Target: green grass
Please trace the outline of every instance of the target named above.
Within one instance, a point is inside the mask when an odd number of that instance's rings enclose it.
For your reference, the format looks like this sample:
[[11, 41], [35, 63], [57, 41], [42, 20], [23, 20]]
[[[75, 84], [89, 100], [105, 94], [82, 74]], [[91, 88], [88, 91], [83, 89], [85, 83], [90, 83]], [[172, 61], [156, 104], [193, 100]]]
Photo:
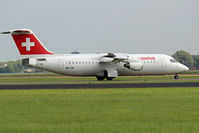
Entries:
[[39, 76], [62, 76], [60, 74], [50, 73], [2, 73], [1, 72], [0, 77], [26, 77]]
[[76, 77], [60, 76], [56, 74], [49, 75], [49, 73], [45, 74], [22, 74], [19, 76], [15, 75], [3, 75], [3, 77], [0, 76], [0, 84], [67, 84], [76, 83], [74, 84], [86, 83], [86, 84], [90, 82], [91, 83], [151, 83], [170, 82], [199, 82], [199, 75], [180, 75], [180, 80], [174, 80], [172, 75], [166, 76], [120, 76], [116, 78], [112, 81], [97, 81], [95, 77]]
[[152, 80], [134, 80], [136, 81], [132, 80], [126, 81], [125, 80], [119, 81], [116, 80], [112, 81], [95, 81], [97, 80], [93, 81], [92, 80], [86, 81], [81, 80], [79, 81], [72, 81], [74, 80], [69, 81], [65, 80], [67, 81], [61, 81], [57, 80], [59, 81], [53, 80], [34, 81], [30, 79], [25, 81], [24, 80], [16, 81], [12, 80], [14, 81], [9, 80], [6, 82], [0, 82], [0, 85], [31, 85], [35, 84], [33, 85], [40, 84], [105, 84], [122, 83], [186, 83], [195, 82], [199, 82], [199, 79], [193, 80], [195, 79], [191, 80], [154, 80], [156, 81]]
[[199, 70], [190, 70], [186, 72], [183, 72], [183, 74], [199, 74]]
[[0, 132], [5, 133], [74, 133], [195, 133], [199, 132], [199, 88], [132, 88], [130, 89], [87, 89], [65, 90], [4, 90], [0, 91]]

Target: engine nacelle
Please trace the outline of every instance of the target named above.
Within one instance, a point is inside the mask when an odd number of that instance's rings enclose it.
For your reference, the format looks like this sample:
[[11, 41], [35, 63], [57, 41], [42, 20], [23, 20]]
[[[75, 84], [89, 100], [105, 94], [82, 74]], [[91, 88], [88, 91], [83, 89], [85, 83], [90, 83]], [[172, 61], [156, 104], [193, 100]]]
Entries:
[[24, 58], [26, 59], [22, 59], [22, 65], [29, 66], [36, 66], [36, 59], [34, 58]]
[[124, 68], [125, 67], [131, 70], [137, 71], [141, 71], [143, 69], [143, 65], [142, 62], [138, 61], [133, 61], [135, 62], [132, 62], [124, 64]]
[[115, 59], [114, 58], [104, 57], [100, 59], [100, 62], [107, 63], [107, 62], [111, 62]]

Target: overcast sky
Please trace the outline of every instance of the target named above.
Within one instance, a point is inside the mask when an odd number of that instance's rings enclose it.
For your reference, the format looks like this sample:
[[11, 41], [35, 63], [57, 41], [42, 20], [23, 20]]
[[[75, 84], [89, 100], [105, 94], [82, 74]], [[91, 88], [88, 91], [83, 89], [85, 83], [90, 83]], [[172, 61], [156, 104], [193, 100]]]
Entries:
[[[72, 51], [78, 51], [82, 53], [110, 52], [131, 53], [159, 53], [171, 55], [178, 50], [185, 50], [193, 54], [199, 54], [199, 0], [69, 0], [1, 0], [0, 7], [0, 31], [7, 31], [12, 29], [25, 28], [33, 30], [33, 31], [48, 49], [56, 53], [69, 53]], [[19, 53], [10, 35], [0, 35], [0, 43], [1, 47], [0, 52], [0, 60], [13, 60], [20, 59]]]

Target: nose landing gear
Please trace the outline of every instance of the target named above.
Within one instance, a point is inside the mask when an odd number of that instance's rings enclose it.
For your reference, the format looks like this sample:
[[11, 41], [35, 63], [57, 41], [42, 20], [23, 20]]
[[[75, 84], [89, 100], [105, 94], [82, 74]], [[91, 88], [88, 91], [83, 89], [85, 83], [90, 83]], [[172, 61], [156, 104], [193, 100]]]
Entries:
[[177, 73], [174, 77], [174, 79], [179, 79], [179, 77]]

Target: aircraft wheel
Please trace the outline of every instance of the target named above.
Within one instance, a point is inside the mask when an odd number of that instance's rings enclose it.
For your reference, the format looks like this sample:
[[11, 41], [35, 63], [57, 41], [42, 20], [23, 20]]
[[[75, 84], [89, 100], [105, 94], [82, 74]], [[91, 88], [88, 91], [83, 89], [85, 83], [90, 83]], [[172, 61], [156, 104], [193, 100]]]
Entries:
[[113, 80], [115, 78], [113, 77], [107, 77], [107, 80]]
[[100, 81], [104, 80], [104, 77], [97, 77], [99, 76], [96, 77], [98, 81]]
[[179, 77], [180, 76], [176, 75], [175, 74], [174, 79], [179, 79]]

